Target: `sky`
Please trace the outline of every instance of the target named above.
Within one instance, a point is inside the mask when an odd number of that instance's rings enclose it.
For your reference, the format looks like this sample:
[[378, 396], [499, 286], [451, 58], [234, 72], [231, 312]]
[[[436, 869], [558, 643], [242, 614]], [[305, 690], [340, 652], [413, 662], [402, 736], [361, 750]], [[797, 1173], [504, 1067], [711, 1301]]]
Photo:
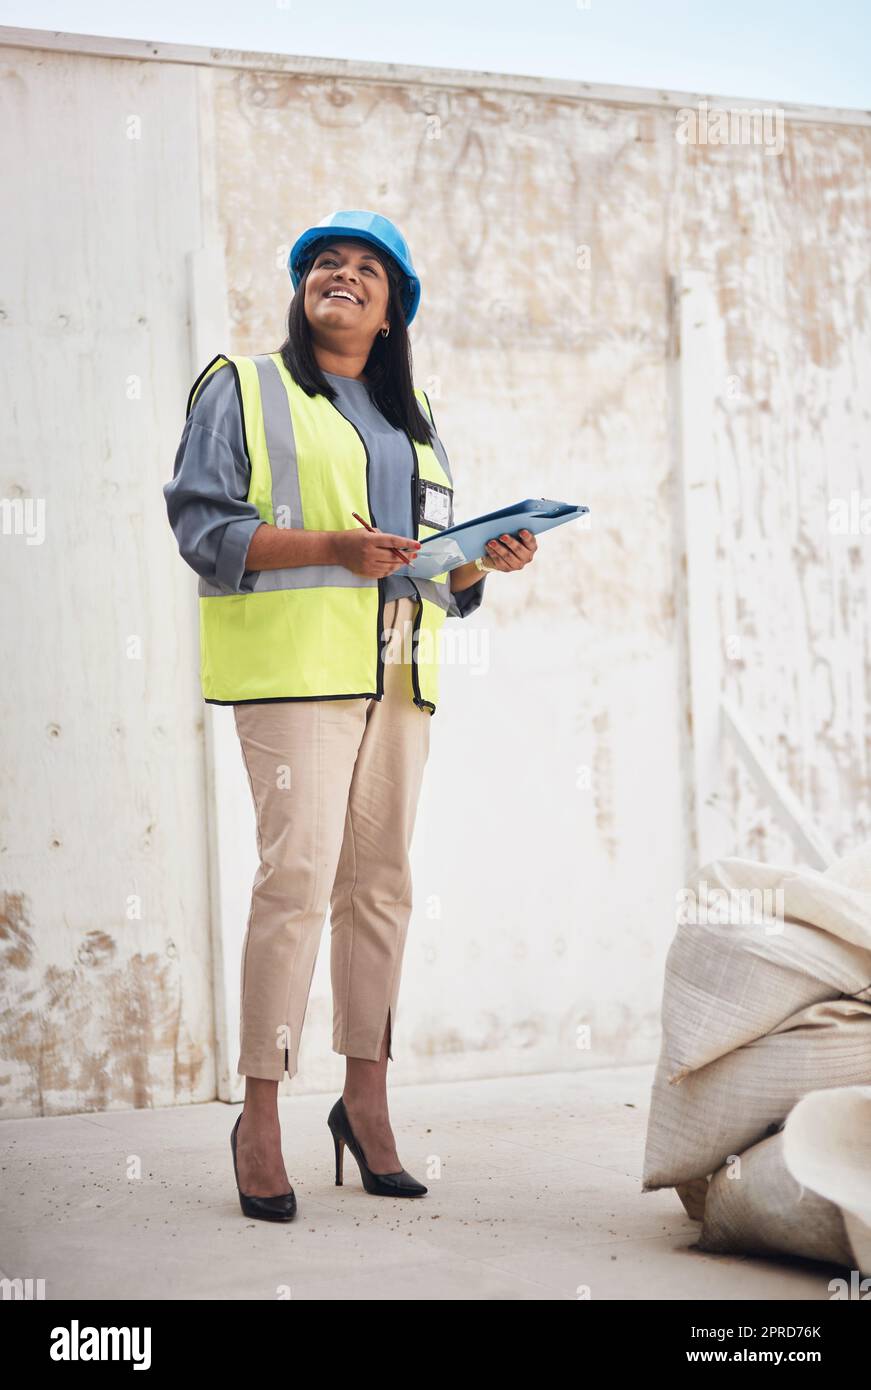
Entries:
[[115, 0], [0, 0], [0, 24], [21, 27], [215, 47], [553, 77], [577, 81], [866, 110], [871, 108], [871, 0], [639, 0], [432, 0], [410, 5], [404, 0], [259, 0], [153, 0], [135, 5]]

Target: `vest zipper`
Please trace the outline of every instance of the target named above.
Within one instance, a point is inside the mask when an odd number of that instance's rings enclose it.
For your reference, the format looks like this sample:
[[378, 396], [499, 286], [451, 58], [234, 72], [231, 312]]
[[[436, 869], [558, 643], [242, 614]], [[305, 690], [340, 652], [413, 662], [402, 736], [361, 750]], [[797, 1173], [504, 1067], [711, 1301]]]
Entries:
[[[376, 698], [382, 699], [384, 686], [384, 658], [382, 640], [384, 601], [383, 580], [377, 579], [378, 601], [376, 638], [377, 667]], [[364, 438], [356, 424], [345, 415], [334, 402], [330, 403], [337, 412], [357, 433], [364, 450], [366, 461], [366, 477], [367, 507], [369, 511], [369, 518], [372, 525], [379, 526], [371, 505], [370, 482], [370, 455]]]

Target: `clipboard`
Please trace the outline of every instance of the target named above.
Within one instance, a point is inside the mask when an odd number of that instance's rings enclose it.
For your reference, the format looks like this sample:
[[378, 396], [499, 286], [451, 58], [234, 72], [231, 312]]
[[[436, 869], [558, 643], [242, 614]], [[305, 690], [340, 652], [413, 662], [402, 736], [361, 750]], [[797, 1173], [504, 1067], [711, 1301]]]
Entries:
[[520, 502], [440, 531], [422, 541], [417, 557], [402, 572], [417, 578], [428, 579], [486, 555], [486, 542], [505, 534], [511, 535], [525, 529], [537, 534], [589, 514], [589, 508], [542, 498], [528, 498]]

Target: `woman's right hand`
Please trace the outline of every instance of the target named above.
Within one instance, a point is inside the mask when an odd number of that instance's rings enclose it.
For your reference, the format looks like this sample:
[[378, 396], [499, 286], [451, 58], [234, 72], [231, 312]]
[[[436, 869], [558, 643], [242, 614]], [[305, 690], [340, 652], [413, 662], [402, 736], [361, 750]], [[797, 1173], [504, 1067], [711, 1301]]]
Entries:
[[[380, 531], [376, 529], [370, 532], [361, 527], [333, 533], [334, 541], [335, 562], [359, 575], [378, 578], [389, 576], [411, 560], [419, 553], [420, 543], [414, 539]], [[393, 553], [393, 546], [406, 550], [407, 556], [403, 561]]]

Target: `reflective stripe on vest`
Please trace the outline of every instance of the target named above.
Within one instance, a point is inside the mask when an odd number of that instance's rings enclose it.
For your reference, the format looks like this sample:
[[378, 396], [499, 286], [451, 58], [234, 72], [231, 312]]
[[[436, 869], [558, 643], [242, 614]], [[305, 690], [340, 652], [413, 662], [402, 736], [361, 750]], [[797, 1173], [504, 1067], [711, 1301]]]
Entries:
[[[384, 607], [382, 583], [336, 564], [256, 571], [252, 590], [241, 593], [199, 581], [202, 690], [207, 702], [220, 704], [289, 699], [382, 697], [384, 664], [380, 638]], [[368, 494], [369, 453], [356, 426], [324, 395], [309, 396], [292, 378], [278, 353], [252, 357], [218, 355], [196, 379], [188, 399], [188, 415], [207, 377], [227, 363], [234, 372], [251, 472], [247, 499], [266, 523], [280, 527], [330, 531], [351, 529], [354, 511], [374, 525]], [[411, 580], [420, 597], [414, 620], [408, 696], [433, 714], [438, 698], [439, 634], [448, 612], [456, 612], [448, 573], [426, 580]], [[413, 441], [412, 513], [415, 539], [437, 534], [439, 529], [419, 521], [420, 484], [431, 481], [449, 492], [449, 524], [453, 524], [452, 477], [442, 442], [435, 436], [428, 446]], [[416, 387], [415, 395], [432, 424], [432, 414], [426, 394]]]

